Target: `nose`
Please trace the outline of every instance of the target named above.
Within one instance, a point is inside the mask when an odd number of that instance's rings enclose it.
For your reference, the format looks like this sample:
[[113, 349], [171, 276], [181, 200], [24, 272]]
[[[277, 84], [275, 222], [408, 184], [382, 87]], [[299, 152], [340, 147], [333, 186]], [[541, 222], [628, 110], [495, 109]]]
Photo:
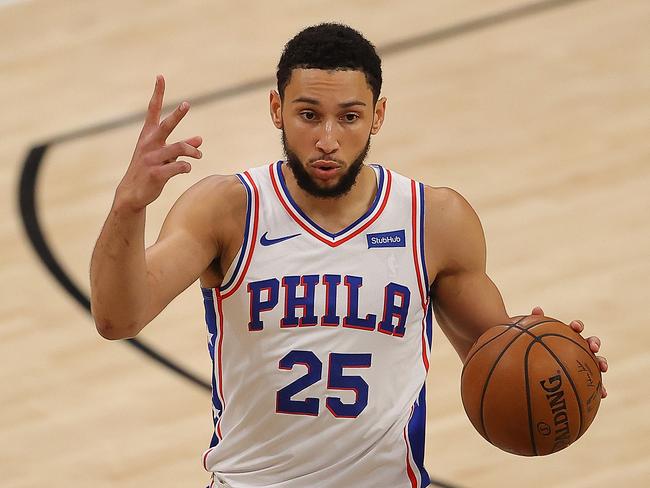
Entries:
[[339, 144], [337, 135], [335, 129], [335, 124], [330, 120], [326, 120], [321, 126], [318, 136], [318, 140], [316, 144], [317, 149], [326, 154], [330, 154], [339, 149]]

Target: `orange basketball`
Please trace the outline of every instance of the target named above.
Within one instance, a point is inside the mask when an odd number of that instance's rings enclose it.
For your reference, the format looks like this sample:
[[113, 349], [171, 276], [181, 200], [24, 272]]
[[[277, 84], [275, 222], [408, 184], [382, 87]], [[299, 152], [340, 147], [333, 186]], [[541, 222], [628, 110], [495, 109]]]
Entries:
[[469, 351], [461, 376], [461, 391], [464, 408], [474, 427], [486, 440], [503, 450], [517, 455], [538, 456], [550, 454], [565, 448], [582, 436], [594, 419], [600, 403], [602, 386], [600, 369], [585, 339], [565, 324], [552, 318], [536, 315], [515, 318], [516, 322], [492, 327], [482, 335]]

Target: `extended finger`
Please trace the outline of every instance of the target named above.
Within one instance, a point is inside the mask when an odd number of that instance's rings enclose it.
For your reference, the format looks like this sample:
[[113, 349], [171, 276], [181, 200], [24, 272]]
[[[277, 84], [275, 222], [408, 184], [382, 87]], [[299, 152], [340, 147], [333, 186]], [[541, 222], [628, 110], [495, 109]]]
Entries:
[[164, 147], [152, 154], [152, 161], [158, 162], [173, 161], [179, 157], [185, 156], [199, 159], [203, 156], [200, 150], [185, 142], [181, 141]]
[[191, 166], [189, 162], [183, 161], [175, 161], [164, 165], [158, 168], [158, 176], [165, 182], [174, 176], [179, 174], [188, 173], [191, 171]]
[[184, 101], [168, 116], [160, 122], [160, 127], [159, 138], [163, 141], [167, 138], [182, 119], [186, 115], [189, 110], [190, 106], [188, 102]]
[[203, 140], [201, 136], [194, 136], [192, 137], [184, 140], [183, 142], [184, 142], [196, 148], [200, 147], [203, 142]]
[[163, 75], [157, 75], [154, 90], [148, 106], [145, 122], [145, 128], [157, 126], [160, 118], [160, 113], [161, 113], [165, 87], [165, 81]]

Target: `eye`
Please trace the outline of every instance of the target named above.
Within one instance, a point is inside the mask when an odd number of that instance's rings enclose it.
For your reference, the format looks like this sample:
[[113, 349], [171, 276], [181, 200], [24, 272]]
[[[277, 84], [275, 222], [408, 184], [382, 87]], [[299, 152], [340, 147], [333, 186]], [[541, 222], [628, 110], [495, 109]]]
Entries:
[[355, 113], [348, 113], [344, 115], [344, 119], [345, 121], [350, 123], [355, 122], [358, 118], [359, 120], [359, 115]]
[[300, 114], [302, 118], [308, 121], [312, 121], [316, 120], [316, 115], [314, 112], [310, 111], [301, 111]]

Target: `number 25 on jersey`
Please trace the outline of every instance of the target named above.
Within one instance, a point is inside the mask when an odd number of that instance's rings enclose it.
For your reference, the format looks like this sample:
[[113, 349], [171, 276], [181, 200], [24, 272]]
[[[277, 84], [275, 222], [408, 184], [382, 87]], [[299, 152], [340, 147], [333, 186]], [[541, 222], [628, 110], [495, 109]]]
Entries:
[[[349, 390], [355, 392], [356, 398], [353, 403], [343, 403], [339, 397], [327, 396], [324, 402], [327, 408], [336, 418], [355, 418], [367, 407], [369, 386], [361, 376], [344, 375], [344, 368], [369, 368], [371, 364], [371, 353], [355, 354], [329, 353], [329, 367], [327, 374], [327, 390]], [[292, 370], [297, 364], [307, 367], [307, 373], [277, 392], [276, 401], [276, 413], [318, 416], [320, 409], [320, 399], [312, 397], [301, 400], [292, 400], [294, 395], [323, 379], [323, 363], [312, 351], [292, 350], [279, 361], [279, 368], [283, 370]]]

